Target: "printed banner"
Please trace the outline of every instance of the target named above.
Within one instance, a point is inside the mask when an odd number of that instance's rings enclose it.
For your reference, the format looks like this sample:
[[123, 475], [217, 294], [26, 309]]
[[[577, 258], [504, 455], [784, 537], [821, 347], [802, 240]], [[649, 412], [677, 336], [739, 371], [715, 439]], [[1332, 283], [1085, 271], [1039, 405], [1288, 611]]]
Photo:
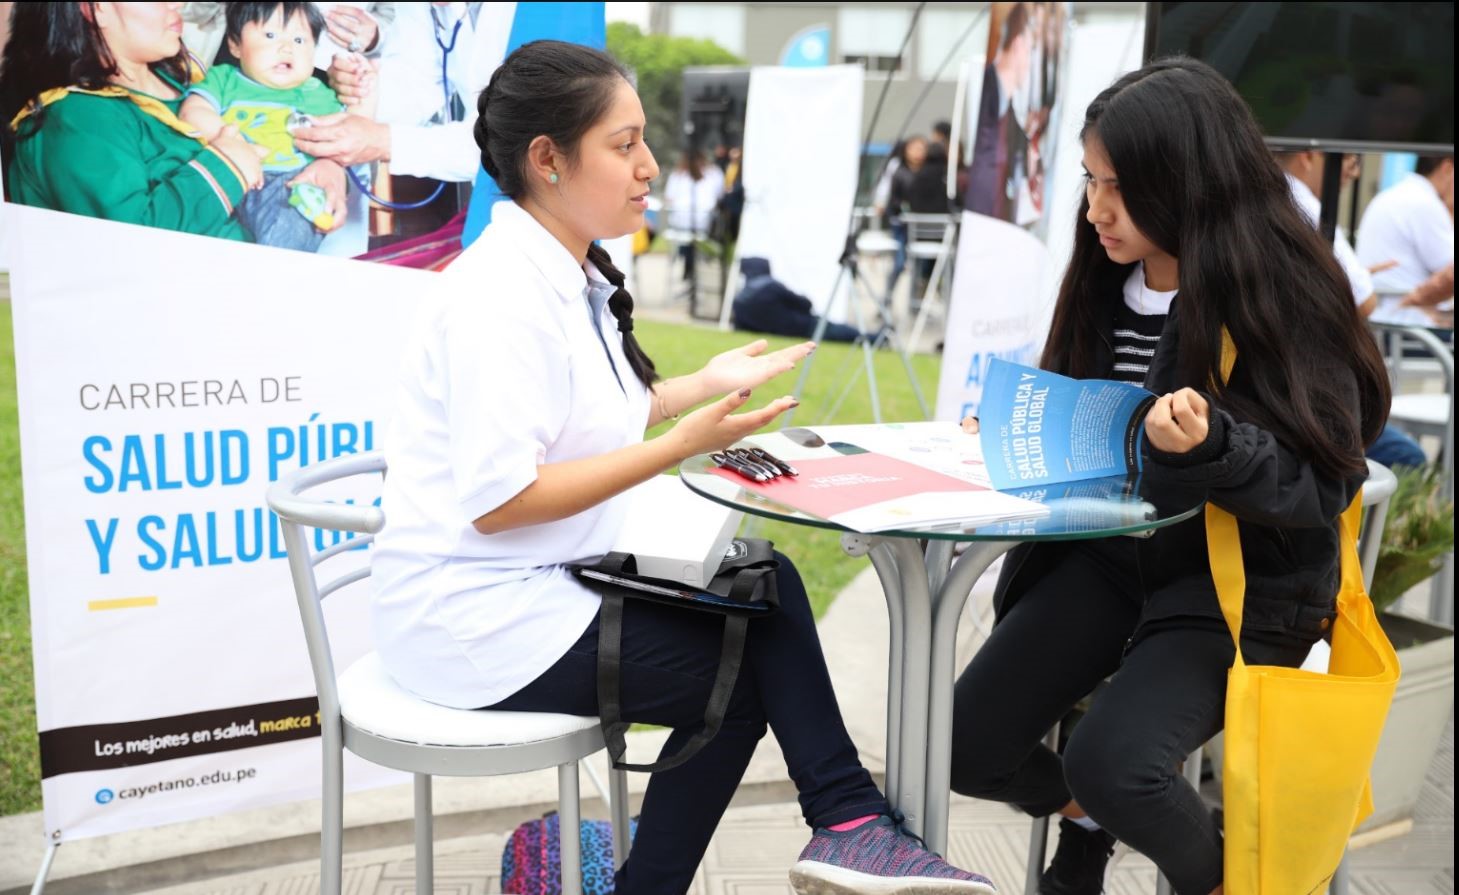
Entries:
[[[327, 458], [380, 448], [400, 351], [435, 274], [460, 253], [468, 205], [484, 225], [495, 187], [471, 195], [481, 156], [472, 133], [479, 94], [509, 49], [542, 36], [603, 46], [603, 3], [309, 4], [288, 18], [268, 4], [157, 4], [14, 4], [6, 56], [0, 93], [5, 205], [0, 207], [0, 263], [11, 267], [37, 710], [47, 840], [58, 842], [319, 795], [318, 705], [278, 521], [265, 507], [265, 488], [285, 473]], [[324, 606], [338, 669], [369, 650], [367, 584], [333, 594]], [[154, 58], [128, 81], [106, 79], [113, 36], [122, 33]], [[346, 785], [354, 789], [404, 778], [346, 755]], [[376, 481], [321, 491], [333, 500], [374, 501], [380, 487]], [[332, 577], [368, 562], [367, 550], [348, 550], [328, 562]], [[315, 534], [316, 550], [339, 542], [339, 534]], [[346, 89], [367, 71], [371, 90]], [[627, 238], [609, 250], [627, 258]]]
[[1073, 5], [1060, 2], [992, 3], [987, 56], [966, 89], [973, 150], [963, 208], [936, 409], [937, 419], [953, 420], [976, 414], [989, 361], [996, 358], [1027, 365], [1036, 364], [1044, 336], [1045, 308], [1059, 272], [1045, 242], [1051, 224], [1045, 211], [1047, 186], [1052, 181], [1064, 99]]
[[[314, 687], [278, 523], [265, 506], [265, 488], [283, 474], [330, 457], [379, 448], [401, 346], [436, 274], [305, 255], [9, 205], [13, 255], [12, 290], [37, 702], [47, 832], [64, 840], [318, 794], [319, 750]], [[367, 584], [344, 589], [325, 603], [337, 665], [342, 669], [369, 648]], [[378, 496], [377, 480], [329, 496], [369, 502]], [[343, 571], [367, 560], [367, 552], [348, 551], [334, 563]], [[395, 779], [374, 771], [351, 775], [352, 786]], [[337, 542], [338, 535], [315, 534], [315, 549]]]

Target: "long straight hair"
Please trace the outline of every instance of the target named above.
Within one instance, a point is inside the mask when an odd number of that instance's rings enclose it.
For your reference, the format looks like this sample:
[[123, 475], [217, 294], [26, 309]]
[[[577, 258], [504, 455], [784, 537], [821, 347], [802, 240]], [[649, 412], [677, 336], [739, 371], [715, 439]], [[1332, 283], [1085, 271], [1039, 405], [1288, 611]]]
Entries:
[[[1181, 385], [1213, 392], [1217, 403], [1238, 418], [1259, 425], [1325, 472], [1342, 477], [1365, 471], [1363, 452], [1385, 425], [1391, 393], [1383, 360], [1356, 307], [1355, 296], [1332, 251], [1294, 204], [1287, 181], [1266, 146], [1246, 103], [1213, 68], [1189, 58], [1159, 60], [1118, 79], [1089, 105], [1080, 139], [1097, 138], [1111, 161], [1128, 216], [1141, 234], [1178, 261], [1177, 370]], [[1073, 254], [1061, 286], [1041, 365], [1075, 377], [1103, 376], [1109, 371], [1095, 368], [1102, 324], [1132, 267], [1109, 260], [1088, 217], [1087, 193], [1077, 214]], [[1229, 330], [1239, 354], [1229, 389], [1220, 382], [1219, 366], [1223, 327]], [[1332, 377], [1333, 367], [1348, 365], [1357, 383], [1358, 402], [1354, 407], [1350, 385]]]
[[[608, 54], [585, 46], [541, 39], [523, 45], [505, 58], [479, 96], [474, 136], [481, 151], [482, 165], [504, 195], [516, 201], [528, 194], [526, 173], [528, 147], [537, 136], [546, 135], [576, 165], [582, 137], [608, 109], [619, 82], [629, 82], [628, 72]], [[659, 379], [654, 365], [633, 335], [633, 298], [624, 286], [627, 279], [600, 245], [592, 244], [587, 256], [616, 290], [607, 303], [622, 335], [625, 356], [637, 378], [647, 387]]]

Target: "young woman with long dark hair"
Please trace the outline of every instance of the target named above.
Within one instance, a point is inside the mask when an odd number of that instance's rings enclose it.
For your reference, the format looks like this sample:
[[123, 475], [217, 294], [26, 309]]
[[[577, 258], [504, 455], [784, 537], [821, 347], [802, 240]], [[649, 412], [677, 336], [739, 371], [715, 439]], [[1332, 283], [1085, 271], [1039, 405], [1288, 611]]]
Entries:
[[[1244, 101], [1222, 77], [1203, 63], [1178, 58], [1156, 62], [1121, 78], [1090, 103], [1081, 133], [1086, 181], [1071, 261], [1060, 291], [1041, 366], [1070, 376], [1137, 381], [1160, 396], [1146, 420], [1146, 479], [1158, 487], [1195, 489], [1238, 518], [1248, 578], [1241, 647], [1250, 663], [1296, 666], [1332, 623], [1339, 580], [1338, 519], [1365, 478], [1364, 449], [1384, 425], [1390, 390], [1378, 349], [1366, 331], [1332, 252], [1303, 218]], [[1221, 891], [1223, 831], [1198, 794], [1177, 771], [1182, 758], [1222, 728], [1227, 671], [1235, 652], [1215, 594], [1200, 516], [1141, 540], [1127, 538], [1021, 547], [1007, 557], [994, 596], [999, 623], [957, 682], [952, 780], [959, 793], [1012, 803], [1032, 815], [1062, 814], [1059, 848], [1039, 888], [1048, 895], [1097, 894], [1116, 839], [1149, 856], [1182, 895]], [[1060, 756], [1039, 743], [1046, 730], [1107, 677]], [[1235, 344], [1236, 363], [1227, 383], [1220, 376], [1224, 330]]]
[[[492, 224], [438, 280], [443, 301], [431, 310], [405, 353], [398, 404], [385, 447], [390, 468], [382, 501], [387, 521], [373, 557], [374, 625], [380, 656], [399, 683], [426, 699], [451, 706], [596, 715], [599, 598], [566, 572], [565, 564], [590, 560], [609, 552], [625, 513], [621, 492], [697, 454], [727, 447], [794, 405], [789, 397], [740, 413], [754, 388], [789, 370], [814, 348], [810, 342], [765, 355], [763, 341], [719, 355], [694, 374], [663, 381], [633, 335], [633, 300], [599, 240], [637, 231], [658, 166], [644, 141], [645, 114], [624, 70], [605, 53], [576, 45], [540, 40], [514, 51], [497, 70], [481, 95], [475, 133], [485, 168], [508, 198], [493, 207]], [[900, 830], [844, 728], [803, 584], [790, 561], [780, 556], [778, 613], [750, 622], [741, 670], [719, 734], [691, 759], [650, 779], [631, 853], [616, 878], [617, 895], [686, 892], [715, 828], [767, 727], [778, 737], [813, 837], [790, 874], [798, 890], [822, 893], [990, 893], [987, 879], [951, 867]], [[722, 619], [703, 613], [628, 600], [621, 619], [621, 718], [674, 728], [663, 754], [674, 755], [700, 727], [719, 661]], [[679, 421], [664, 435], [644, 441], [645, 427], [673, 418]]]

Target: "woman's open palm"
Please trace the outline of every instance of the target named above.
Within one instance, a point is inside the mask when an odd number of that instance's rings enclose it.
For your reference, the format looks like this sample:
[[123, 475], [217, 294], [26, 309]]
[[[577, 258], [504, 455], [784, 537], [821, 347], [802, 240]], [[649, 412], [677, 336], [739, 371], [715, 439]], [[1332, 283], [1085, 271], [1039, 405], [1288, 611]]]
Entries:
[[815, 342], [805, 342], [767, 354], [768, 341], [762, 339], [715, 356], [705, 365], [701, 372], [707, 390], [714, 394], [722, 394], [748, 388], [752, 389], [792, 369], [815, 349]]

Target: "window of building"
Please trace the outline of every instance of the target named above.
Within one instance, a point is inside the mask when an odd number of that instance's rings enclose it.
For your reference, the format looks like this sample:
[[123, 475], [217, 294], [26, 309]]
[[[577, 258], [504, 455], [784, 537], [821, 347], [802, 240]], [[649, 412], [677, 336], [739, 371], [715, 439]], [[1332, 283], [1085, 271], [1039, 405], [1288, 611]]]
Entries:
[[840, 61], [849, 64], [863, 63], [868, 73], [905, 70], [908, 60], [904, 58], [900, 70], [897, 64], [897, 55], [911, 22], [911, 10], [903, 8], [873, 8], [857, 5], [842, 7], [838, 12], [837, 44]]
[[676, 36], [710, 40], [732, 53], [743, 58], [746, 54], [746, 15], [744, 6], [729, 3], [711, 4], [675, 3], [670, 6], [670, 33]]
[[[962, 62], [971, 60], [980, 70], [983, 66], [988, 34], [988, 17], [986, 10], [970, 9], [929, 9], [924, 11], [918, 24], [916, 44], [916, 71], [919, 79], [925, 81], [936, 79], [952, 82], [957, 81]], [[962, 43], [939, 75], [938, 69], [970, 27], [978, 19], [978, 24]]]

